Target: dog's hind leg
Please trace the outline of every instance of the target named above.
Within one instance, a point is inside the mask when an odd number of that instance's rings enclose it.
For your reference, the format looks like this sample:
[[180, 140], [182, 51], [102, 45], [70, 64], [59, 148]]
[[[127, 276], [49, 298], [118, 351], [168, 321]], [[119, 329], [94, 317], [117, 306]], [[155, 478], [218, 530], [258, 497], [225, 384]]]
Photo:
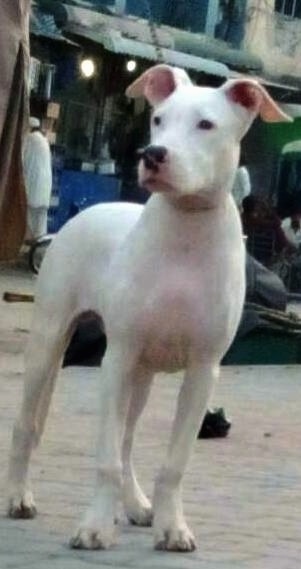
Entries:
[[32, 493], [29, 486], [28, 477], [28, 470], [31, 453], [38, 443], [42, 434], [47, 416], [56, 378], [63, 354], [73, 329], [65, 315], [51, 315], [41, 310], [37, 310], [26, 354], [24, 387], [23, 392], [23, 398], [20, 415], [14, 426], [9, 467], [9, 495], [8, 516], [15, 518], [31, 518], [35, 516], [36, 509]]
[[149, 395], [153, 377], [153, 373], [147, 370], [138, 367], [136, 377], [133, 378], [132, 391], [125, 432], [122, 449], [123, 475], [123, 501], [125, 512], [130, 522], [135, 525], [144, 526], [150, 526], [152, 522], [152, 507], [150, 502], [142, 490], [137, 480], [132, 461], [132, 451], [134, 436], [134, 431], [138, 420], [146, 404]]
[[97, 460], [96, 487], [94, 497], [81, 522], [79, 527], [70, 543], [71, 547], [79, 549], [108, 549], [116, 542], [116, 532], [115, 521], [122, 490], [122, 461], [121, 446], [124, 435], [126, 422], [132, 391], [132, 379], [135, 375], [137, 354], [130, 342], [112, 342], [108, 336], [108, 348], [102, 364], [99, 405], [99, 441], [97, 449]]

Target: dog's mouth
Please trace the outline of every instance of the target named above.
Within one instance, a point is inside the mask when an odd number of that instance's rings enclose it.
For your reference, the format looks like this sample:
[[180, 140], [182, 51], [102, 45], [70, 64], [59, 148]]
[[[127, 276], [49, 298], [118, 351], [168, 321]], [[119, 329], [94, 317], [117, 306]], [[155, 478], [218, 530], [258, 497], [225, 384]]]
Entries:
[[139, 177], [140, 185], [144, 188], [151, 192], [170, 192], [174, 190], [173, 185], [164, 178], [159, 175], [161, 174], [156, 174], [153, 172], [146, 172]]
[[186, 186], [183, 177], [174, 177], [167, 164], [162, 164], [158, 165], [158, 169], [151, 169], [146, 167], [145, 162], [140, 161], [139, 168], [139, 185], [147, 190], [151, 193], [157, 193], [166, 194], [171, 201], [178, 207], [185, 210], [191, 210], [210, 209], [215, 207], [220, 201], [220, 192], [209, 183], [204, 187], [194, 187], [190, 188]]
[[188, 211], [214, 208], [221, 202], [221, 193], [215, 189], [200, 189], [197, 191], [193, 191], [190, 193], [183, 193], [169, 181], [159, 175], [154, 175], [153, 173], [141, 176], [139, 181], [141, 186], [152, 193], [163, 193], [167, 194], [169, 199], [173, 202], [176, 207]]

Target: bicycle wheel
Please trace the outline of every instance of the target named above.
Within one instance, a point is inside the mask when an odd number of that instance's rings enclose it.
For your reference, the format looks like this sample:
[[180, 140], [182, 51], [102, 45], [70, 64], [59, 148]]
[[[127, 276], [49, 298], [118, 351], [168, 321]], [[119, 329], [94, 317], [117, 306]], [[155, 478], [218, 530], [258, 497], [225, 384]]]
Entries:
[[33, 243], [29, 251], [28, 260], [29, 265], [30, 269], [34, 274], [38, 274], [44, 257], [48, 247], [53, 239], [53, 236], [48, 235], [42, 237]]

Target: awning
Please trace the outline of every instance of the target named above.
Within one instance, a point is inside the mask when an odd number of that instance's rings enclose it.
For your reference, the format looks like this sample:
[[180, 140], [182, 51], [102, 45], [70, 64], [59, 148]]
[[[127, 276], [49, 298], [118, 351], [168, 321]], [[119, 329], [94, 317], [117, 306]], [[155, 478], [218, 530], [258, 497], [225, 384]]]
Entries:
[[187, 53], [197, 56], [221, 61], [232, 68], [247, 73], [251, 71], [260, 72], [263, 66], [261, 60], [252, 54], [244, 50], [231, 48], [227, 43], [219, 39], [213, 38], [204, 34], [197, 34], [175, 28], [170, 28], [165, 25], [165, 29], [169, 31], [172, 35], [175, 49]]
[[201, 34], [193, 33], [175, 28], [165, 26], [165, 29], [169, 31], [173, 38], [174, 49], [197, 56], [220, 61], [226, 65], [238, 71], [247, 73], [251, 72], [260, 73], [263, 67], [262, 61], [256, 56], [244, 50], [231, 48], [226, 42]]
[[285, 145], [282, 150], [281, 154], [283, 155], [288, 154], [301, 154], [301, 140], [295, 140], [285, 144]]
[[[301, 89], [296, 86], [289, 84], [284, 81], [281, 82], [280, 80], [272, 79], [270, 77], [266, 77], [262, 75], [257, 75], [252, 73], [248, 75], [248, 77], [254, 79], [260, 83], [268, 88], [280, 89], [290, 91], [297, 92]], [[230, 71], [230, 77], [237, 79], [247, 76], [245, 74], [239, 73], [235, 71]]]
[[294, 118], [301, 118], [301, 105], [299, 104], [282, 104], [281, 107], [281, 109], [289, 115]]
[[[118, 15], [110, 15], [80, 7], [64, 4], [60, 2], [48, 2], [48, 9], [54, 15], [57, 25], [62, 29], [63, 33], [74, 32], [104, 45], [104, 37], [108, 42], [108, 32], [118, 33], [119, 37], [112, 40], [105, 49], [109, 49], [115, 53], [126, 53], [138, 57], [144, 57], [152, 61], [156, 61], [152, 35], [148, 21], [143, 19], [127, 15], [122, 17]], [[225, 42], [211, 38], [203, 34], [197, 34], [162, 25], [156, 27], [157, 40], [168, 62], [180, 66], [228, 78], [229, 67], [245, 71], [251, 70], [258, 73], [262, 70], [262, 63], [260, 59], [244, 51], [232, 49]]]
[[43, 13], [37, 8], [39, 7], [33, 5], [31, 10], [30, 17], [30, 33], [34, 35], [34, 36], [47, 38], [52, 40], [79, 47], [75, 42], [73, 42], [65, 37], [57, 26], [55, 22], [54, 16], [50, 14]]
[[[271, 80], [270, 78], [262, 77], [258, 78], [261, 83], [265, 86], [272, 96], [276, 100], [280, 103], [287, 104], [301, 104], [301, 85], [295, 85], [288, 81], [282, 75], [276, 80]], [[290, 114], [290, 112], [287, 113]]]
[[[102, 45], [108, 51], [118, 54], [127, 54], [131, 56], [149, 60], [154, 62], [158, 60], [158, 55], [155, 46], [147, 43], [124, 37], [119, 32], [114, 30], [96, 31], [90, 28], [76, 24], [69, 24], [65, 30], [74, 35], [84, 37]], [[162, 55], [165, 63], [187, 69], [195, 70], [207, 74], [227, 78], [230, 74], [229, 68], [224, 64], [208, 59], [203, 58], [166, 48], [161, 48]]]
[[[264, 86], [278, 103], [281, 104], [281, 109], [285, 106], [297, 106], [295, 105], [289, 105], [289, 103], [301, 103], [301, 90], [298, 86], [290, 84], [285, 81], [280, 76], [279, 80], [261, 75], [251, 74], [242, 74], [231, 70], [230, 74], [230, 78], [239, 79], [247, 77], [254, 79]], [[291, 115], [291, 114], [288, 110], [288, 114]]]

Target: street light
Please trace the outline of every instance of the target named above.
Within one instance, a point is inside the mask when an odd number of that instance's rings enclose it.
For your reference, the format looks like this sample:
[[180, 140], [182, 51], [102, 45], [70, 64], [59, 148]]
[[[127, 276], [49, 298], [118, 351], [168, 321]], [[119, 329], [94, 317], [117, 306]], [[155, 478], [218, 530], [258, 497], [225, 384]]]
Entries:
[[92, 59], [86, 58], [87, 59], [83, 59], [80, 64], [80, 68], [82, 76], [86, 78], [91, 78], [95, 73], [95, 69], [96, 67], [94, 62]]
[[137, 62], [134, 60], [128, 60], [126, 64], [126, 68], [128, 72], [134, 72], [136, 70], [137, 66]]

